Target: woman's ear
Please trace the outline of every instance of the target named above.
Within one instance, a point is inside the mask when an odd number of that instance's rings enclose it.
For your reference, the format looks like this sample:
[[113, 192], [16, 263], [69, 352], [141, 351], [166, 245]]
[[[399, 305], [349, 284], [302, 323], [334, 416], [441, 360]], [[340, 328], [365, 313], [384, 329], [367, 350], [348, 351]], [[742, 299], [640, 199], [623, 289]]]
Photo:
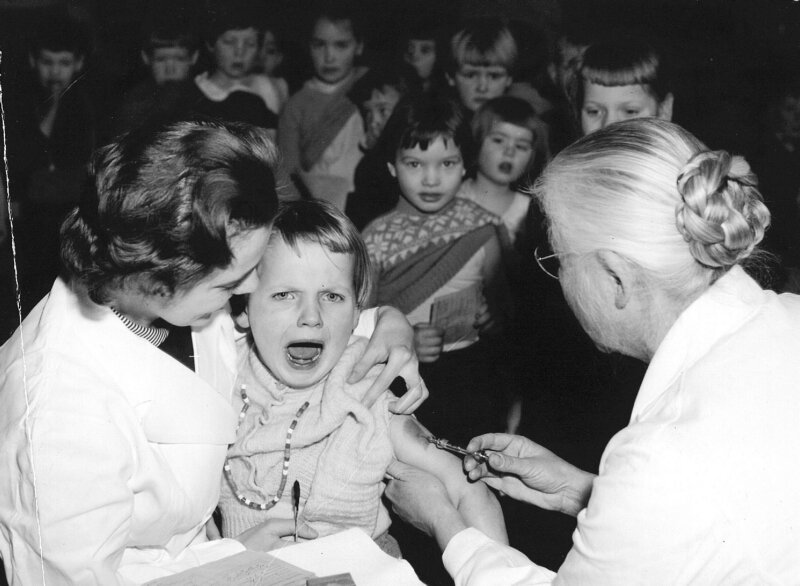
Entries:
[[613, 281], [614, 295], [614, 304], [617, 309], [621, 310], [626, 308], [630, 302], [633, 295], [637, 289], [636, 286], [639, 280], [638, 271], [638, 266], [616, 252], [604, 249], [594, 252], [600, 265], [605, 272], [608, 278]]
[[397, 177], [395, 164], [388, 162], [387, 161], [387, 165], [390, 175], [395, 178]]
[[672, 93], [668, 93], [665, 97], [659, 104], [657, 114], [658, 118], [662, 119], [668, 122], [672, 120], [673, 113], [673, 109], [674, 97]]

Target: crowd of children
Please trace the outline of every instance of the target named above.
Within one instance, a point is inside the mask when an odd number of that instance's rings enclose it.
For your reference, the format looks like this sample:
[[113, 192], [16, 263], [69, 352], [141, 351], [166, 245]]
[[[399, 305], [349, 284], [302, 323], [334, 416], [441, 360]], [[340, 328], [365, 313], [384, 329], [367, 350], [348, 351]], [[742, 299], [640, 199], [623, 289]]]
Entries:
[[[456, 460], [424, 444], [429, 431], [460, 443], [487, 431], [521, 431], [576, 456], [573, 462], [591, 470], [610, 436], [624, 424], [643, 370], [621, 359], [600, 357], [572, 318], [558, 289], [533, 263], [533, 249], [546, 241], [540, 213], [526, 192], [549, 158], [572, 140], [620, 120], [650, 115], [668, 120], [682, 108], [666, 50], [628, 36], [560, 34], [499, 17], [456, 19], [443, 23], [415, 14], [378, 59], [370, 53], [368, 29], [356, 2], [321, 1], [291, 33], [310, 64], [310, 77], [301, 84], [286, 51], [292, 44], [257, 0], [210, 1], [200, 15], [160, 14], [143, 19], [140, 58], [148, 76], [127, 88], [99, 120], [83, 76], [91, 61], [89, 30], [69, 17], [46, 18], [34, 29], [28, 49], [30, 76], [5, 92], [10, 208], [13, 212], [23, 311], [30, 309], [49, 288], [58, 271], [58, 225], [65, 212], [80, 202], [85, 167], [94, 148], [140, 126], [170, 119], [211, 117], [269, 128], [281, 152], [284, 200], [311, 200], [286, 204], [275, 223], [258, 290], [249, 300], [250, 334], [239, 350], [243, 368], [239, 438], [231, 448], [221, 505], [223, 533], [239, 533], [270, 512], [290, 507], [283, 477], [285, 428], [295, 421], [292, 478], [300, 479], [304, 521], [320, 535], [345, 526], [362, 526], [392, 554], [400, 552], [387, 533], [390, 516], [380, 503], [382, 477], [392, 456], [431, 470], [446, 482], [467, 520], [502, 540], [506, 531], [492, 495], [460, 482]], [[399, 307], [414, 327], [416, 350], [431, 396], [413, 418], [389, 416], [382, 401], [366, 410], [353, 398], [359, 389], [346, 388], [342, 371], [362, 346], [351, 334], [359, 309], [375, 303]], [[754, 167], [763, 174], [764, 197], [774, 205], [776, 234], [766, 240], [781, 270], [775, 287], [800, 291], [800, 86], [789, 74], [771, 103], [768, 130], [755, 152]], [[3, 291], [2, 341], [16, 324], [16, 311]], [[7, 214], [2, 215], [0, 242], [8, 240]], [[569, 435], [588, 421], [577, 438]]]

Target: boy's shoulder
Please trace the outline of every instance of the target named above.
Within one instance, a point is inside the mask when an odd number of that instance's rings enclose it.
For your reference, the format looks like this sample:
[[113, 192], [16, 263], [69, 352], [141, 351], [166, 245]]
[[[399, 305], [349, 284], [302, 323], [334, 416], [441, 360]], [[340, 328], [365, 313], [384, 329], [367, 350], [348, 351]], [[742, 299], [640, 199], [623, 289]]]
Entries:
[[456, 221], [461, 221], [467, 226], [473, 226], [478, 227], [488, 223], [500, 225], [502, 221], [500, 217], [487, 210], [475, 202], [469, 199], [461, 197], [457, 197], [454, 204], [441, 212]]

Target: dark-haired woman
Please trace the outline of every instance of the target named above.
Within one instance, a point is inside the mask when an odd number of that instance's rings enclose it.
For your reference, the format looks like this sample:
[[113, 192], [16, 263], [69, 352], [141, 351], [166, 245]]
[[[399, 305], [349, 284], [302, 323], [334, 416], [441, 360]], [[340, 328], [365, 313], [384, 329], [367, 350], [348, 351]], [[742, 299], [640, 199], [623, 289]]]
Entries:
[[[234, 327], [227, 308], [231, 295], [251, 292], [257, 281], [256, 271], [278, 203], [274, 173], [278, 154], [262, 129], [228, 124], [188, 122], [133, 133], [97, 153], [92, 170], [94, 189], [62, 226], [62, 261], [65, 272], [0, 352], [0, 551], [10, 584], [136, 584], [252, 548], [267, 549], [290, 527], [280, 522], [258, 527], [234, 539], [208, 540], [205, 527], [217, 503], [222, 467], [228, 444], [234, 441], [237, 416], [229, 403], [235, 377]], [[418, 381], [410, 354], [410, 329], [388, 312], [381, 337], [391, 348], [376, 346], [367, 361], [388, 360], [378, 392], [400, 371], [413, 387]], [[411, 410], [426, 392], [422, 388], [408, 393], [395, 408]]]

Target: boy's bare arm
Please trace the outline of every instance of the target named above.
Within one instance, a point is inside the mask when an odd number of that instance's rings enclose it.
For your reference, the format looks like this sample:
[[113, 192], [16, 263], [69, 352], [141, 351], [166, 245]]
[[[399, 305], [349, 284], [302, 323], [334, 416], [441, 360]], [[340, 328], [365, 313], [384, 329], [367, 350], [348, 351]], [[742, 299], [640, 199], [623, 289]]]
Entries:
[[452, 502], [467, 525], [477, 528], [490, 537], [502, 543], [509, 543], [501, 508], [493, 493], [482, 483], [473, 483], [468, 480], [462, 469], [462, 461], [454, 455], [439, 449], [426, 440], [433, 435], [414, 418], [409, 416], [393, 416], [390, 425], [390, 435], [396, 459], [421, 469], [437, 477], [444, 485]]

